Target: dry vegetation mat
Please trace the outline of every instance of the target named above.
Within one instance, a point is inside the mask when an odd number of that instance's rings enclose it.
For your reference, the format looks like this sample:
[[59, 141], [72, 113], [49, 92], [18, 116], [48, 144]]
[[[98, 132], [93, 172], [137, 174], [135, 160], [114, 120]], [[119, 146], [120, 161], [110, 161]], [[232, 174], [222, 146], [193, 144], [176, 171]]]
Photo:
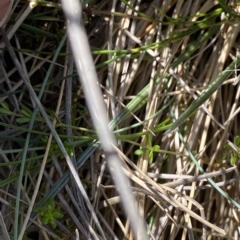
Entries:
[[239, 159], [240, 155], [239, 101], [240, 93], [239, 83], [240, 47], [240, 5], [238, 1], [214, 0], [181, 1], [169, 0], [164, 1], [124, 0], [68, 0], [64, 1], [26, 0], [6, 1], [6, 12], [1, 13], [0, 68], [0, 239], [8, 240], [93, 239], [171, 239], [240, 239]]

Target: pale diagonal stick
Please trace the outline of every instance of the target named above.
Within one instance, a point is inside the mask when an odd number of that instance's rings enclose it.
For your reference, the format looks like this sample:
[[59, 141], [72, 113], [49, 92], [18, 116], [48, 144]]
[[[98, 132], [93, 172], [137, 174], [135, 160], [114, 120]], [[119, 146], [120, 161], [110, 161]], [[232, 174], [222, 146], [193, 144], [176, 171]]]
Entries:
[[135, 204], [135, 200], [130, 187], [130, 183], [123, 171], [121, 162], [113, 146], [116, 145], [116, 141], [108, 126], [108, 121], [105, 107], [100, 90], [98, 83], [97, 85], [98, 80], [87, 37], [81, 18], [82, 14], [82, 10], [78, 0], [62, 0], [62, 5], [67, 21], [67, 29], [77, 70], [80, 77], [88, 107], [91, 115], [92, 120], [96, 129], [102, 146], [105, 152], [109, 169], [117, 190], [120, 194], [125, 214], [130, 220], [131, 225], [136, 238], [137, 239], [148, 239], [146, 228], [143, 220], [137, 210]]

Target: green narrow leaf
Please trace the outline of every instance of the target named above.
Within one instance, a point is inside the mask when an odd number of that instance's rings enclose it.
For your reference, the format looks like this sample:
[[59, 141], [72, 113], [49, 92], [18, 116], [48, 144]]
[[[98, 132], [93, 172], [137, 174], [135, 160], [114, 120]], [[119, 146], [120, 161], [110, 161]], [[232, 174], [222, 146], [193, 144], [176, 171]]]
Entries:
[[218, 1], [220, 5], [223, 9], [225, 11], [230, 15], [235, 18], [238, 18], [239, 20], [240, 16], [240, 15], [239, 15], [231, 8], [226, 4], [226, 1], [222, 0], [218, 0]]
[[240, 147], [240, 136], [236, 136], [234, 140], [234, 144], [238, 147]]
[[13, 174], [9, 177], [3, 180], [0, 180], [0, 187], [4, 187], [5, 185], [9, 184], [14, 181], [18, 179], [19, 175], [19, 172], [17, 172]]
[[237, 159], [237, 155], [233, 155], [230, 160], [231, 165], [234, 165], [235, 164]]
[[0, 109], [0, 114], [3, 114], [8, 115], [12, 114], [11, 110], [9, 108], [8, 104], [6, 102], [2, 102], [0, 105], [3, 107], [1, 108]]
[[53, 218], [51, 218], [49, 222], [53, 229], [54, 228], [55, 229], [57, 225], [56, 220]]
[[154, 145], [152, 149], [153, 152], [158, 152], [160, 150], [160, 146], [158, 145]]
[[12, 113], [8, 111], [8, 110], [4, 108], [0, 108], [0, 114], [4, 115], [8, 115], [12, 114]]
[[21, 123], [26, 123], [30, 121], [30, 117], [28, 118], [18, 118], [17, 117], [16, 122]]
[[227, 150], [232, 150], [232, 148], [227, 144], [223, 147]]
[[199, 98], [193, 101], [191, 105], [187, 108], [173, 124], [165, 133], [165, 134], [169, 133], [174, 130], [179, 126], [194, 113], [195, 113], [198, 108], [207, 100], [211, 97], [214, 92], [221, 86], [226, 79], [228, 79], [233, 72], [234, 69], [239, 66], [240, 62], [240, 55], [238, 55], [236, 59], [222, 72], [212, 84], [210, 84], [208, 88], [201, 94]]
[[152, 147], [152, 142], [149, 136], [150, 135], [146, 135], [146, 139], [148, 147], [151, 149]]
[[148, 158], [148, 161], [150, 165], [153, 161], [153, 151], [150, 151]]
[[61, 219], [63, 217], [63, 213], [58, 210], [55, 210], [53, 213], [53, 217], [59, 219]]
[[144, 154], [147, 150], [148, 149], [138, 149], [133, 153], [136, 155], [140, 155]]
[[47, 225], [49, 223], [49, 219], [47, 218], [42, 218], [42, 220], [43, 224]]
[[11, 112], [7, 103], [6, 102], [2, 102], [1, 105], [3, 108], [9, 112]]
[[47, 31], [45, 31], [43, 30], [32, 26], [24, 23], [22, 25], [21, 23], [21, 28], [25, 29], [29, 31], [44, 37], [51, 37], [53, 38], [54, 36], [55, 35]]
[[24, 116], [31, 117], [32, 115], [32, 114], [31, 110], [24, 106], [23, 106], [21, 110], [21, 112]]

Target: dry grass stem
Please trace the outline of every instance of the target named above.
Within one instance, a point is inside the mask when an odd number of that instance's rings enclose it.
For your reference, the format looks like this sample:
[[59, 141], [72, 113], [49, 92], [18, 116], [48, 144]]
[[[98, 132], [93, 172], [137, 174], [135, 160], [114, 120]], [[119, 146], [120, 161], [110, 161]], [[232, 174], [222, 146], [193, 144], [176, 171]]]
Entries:
[[[35, 1], [10, 1], [4, 13], [0, 13], [1, 38], [0, 45], [0, 238], [17, 240], [122, 239], [184, 240], [205, 239], [240, 239], [239, 159], [240, 155], [239, 104], [240, 38], [239, 25], [240, 7], [238, 1], [190, 1], [176, 1], [107, 0]], [[69, 10], [74, 2], [73, 13]]]

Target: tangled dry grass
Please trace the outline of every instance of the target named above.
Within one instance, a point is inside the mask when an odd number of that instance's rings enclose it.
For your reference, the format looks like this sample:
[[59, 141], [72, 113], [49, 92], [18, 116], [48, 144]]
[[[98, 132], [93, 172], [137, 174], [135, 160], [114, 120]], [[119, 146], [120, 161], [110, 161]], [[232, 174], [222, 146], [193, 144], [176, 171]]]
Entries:
[[[83, 1], [83, 21], [87, 34], [108, 118], [110, 122], [109, 127], [115, 134], [117, 141], [115, 149], [122, 163], [122, 170], [129, 179], [137, 208], [145, 224], [149, 239], [240, 239], [239, 222], [239, 138], [239, 89], [238, 85], [239, 45], [239, 4], [234, 1], [176, 1], [172, 0], [160, 1], [110, 1]], [[76, 71], [66, 32], [66, 26], [60, 1], [16, 1], [9, 21], [5, 28], [23, 70], [23, 75], [28, 77], [32, 88], [38, 96], [42, 106], [71, 160], [87, 195], [87, 201], [72, 175], [57, 142], [52, 136], [45, 118], [38, 110], [38, 106], [26, 86], [2, 40], [1, 47], [4, 51], [1, 62], [0, 97], [0, 147], [1, 239], [142, 239], [134, 233], [128, 213], [123, 212], [124, 199], [115, 184], [106, 161], [107, 156], [98, 141], [96, 129], [89, 113], [83, 89]], [[172, 123], [186, 111], [190, 112], [177, 128], [166, 134]], [[208, 89], [221, 78], [216, 90], [209, 93]], [[201, 96], [207, 96], [200, 108], [196, 103]], [[231, 65], [231, 71], [224, 70]]]

